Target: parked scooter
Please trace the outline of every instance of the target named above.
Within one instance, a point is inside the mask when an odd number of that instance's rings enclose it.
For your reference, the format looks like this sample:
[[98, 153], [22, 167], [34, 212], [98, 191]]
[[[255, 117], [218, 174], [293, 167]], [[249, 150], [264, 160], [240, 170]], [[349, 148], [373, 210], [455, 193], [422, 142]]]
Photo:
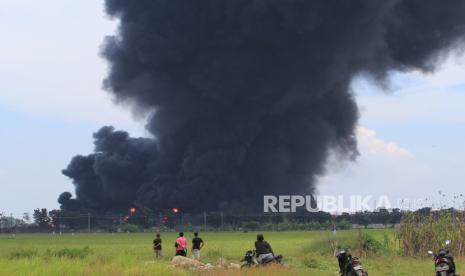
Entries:
[[341, 250], [336, 256], [336, 257], [338, 261], [340, 270], [339, 272], [341, 276], [368, 276], [368, 272], [364, 271], [363, 267], [361, 263], [357, 257], [354, 257], [345, 250]]
[[434, 264], [435, 266], [436, 276], [457, 276], [456, 272], [455, 271], [455, 263], [453, 258], [449, 253], [449, 248], [450, 241], [446, 239], [445, 243], [445, 247], [438, 252], [437, 254], [432, 251], [428, 251], [428, 254], [433, 257]]

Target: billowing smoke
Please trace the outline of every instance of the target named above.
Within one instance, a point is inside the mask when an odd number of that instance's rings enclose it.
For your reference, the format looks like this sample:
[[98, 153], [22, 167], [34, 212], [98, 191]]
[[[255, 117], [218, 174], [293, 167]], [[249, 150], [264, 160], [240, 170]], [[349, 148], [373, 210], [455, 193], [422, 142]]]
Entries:
[[72, 179], [76, 189], [76, 198], [65, 192], [58, 199], [64, 208], [91, 208], [99, 210], [117, 210], [135, 204], [155, 210], [176, 207], [197, 211], [245, 206], [255, 208], [262, 205], [263, 194], [307, 194], [313, 192], [316, 177], [324, 173], [324, 165], [330, 150], [347, 159], [353, 159], [358, 155], [354, 130], [359, 115], [350, 87], [351, 79], [360, 74], [372, 77], [382, 84], [389, 71], [433, 70], [436, 63], [449, 51], [463, 45], [465, 30], [465, 1], [401, 0], [384, 1], [280, 0], [106, 0], [106, 13], [120, 22], [117, 34], [106, 38], [101, 54], [109, 61], [109, 74], [103, 84], [117, 101], [131, 104], [136, 112], [152, 112], [146, 126], [154, 138], [130, 138], [126, 132], [103, 126], [95, 135], [95, 153], [85, 156], [75, 156], [63, 173]]

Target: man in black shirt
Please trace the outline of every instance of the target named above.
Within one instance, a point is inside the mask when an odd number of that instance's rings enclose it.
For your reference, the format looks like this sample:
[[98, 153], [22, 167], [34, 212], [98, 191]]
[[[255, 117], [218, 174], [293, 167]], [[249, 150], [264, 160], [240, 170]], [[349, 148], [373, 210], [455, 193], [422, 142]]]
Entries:
[[160, 237], [160, 234], [156, 234], [156, 238], [153, 241], [153, 246], [156, 258], [162, 257], [162, 241]]
[[200, 259], [200, 250], [203, 248], [204, 244], [203, 240], [199, 237], [198, 236], [198, 232], [194, 232], [194, 237], [192, 241], [192, 258], [197, 260]]
[[272, 249], [269, 243], [264, 240], [264, 236], [262, 234], [258, 234], [257, 236], [257, 240], [255, 243], [256, 254], [260, 262], [264, 262], [265, 263], [270, 261], [274, 258], [274, 254]]

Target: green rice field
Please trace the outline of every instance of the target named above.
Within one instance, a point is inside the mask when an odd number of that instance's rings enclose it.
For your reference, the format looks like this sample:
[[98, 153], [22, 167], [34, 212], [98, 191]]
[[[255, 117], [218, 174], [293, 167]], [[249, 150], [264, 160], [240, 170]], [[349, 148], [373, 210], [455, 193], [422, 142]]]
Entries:
[[[361, 232], [355, 230], [339, 231], [335, 236], [329, 231], [264, 232], [265, 238], [272, 246], [276, 254], [282, 254], [288, 264], [287, 268], [273, 266], [255, 269], [228, 271], [224, 270], [202, 271], [187, 271], [172, 267], [170, 261], [174, 254], [174, 242], [177, 232], [162, 232], [164, 258], [155, 260], [151, 243], [155, 233], [75, 234], [54, 235], [50, 234], [0, 234], [0, 275], [200, 275], [338, 275], [337, 262], [331, 251], [330, 243], [351, 244]], [[362, 253], [361, 260], [369, 275], [434, 275], [433, 261], [427, 256], [415, 257], [401, 257], [397, 247], [394, 230], [363, 230], [364, 234], [371, 235], [377, 251], [366, 255]], [[202, 262], [214, 264], [222, 257], [228, 262], [238, 263], [247, 249], [252, 249], [257, 232], [207, 232], [199, 234], [206, 243], [202, 253]], [[464, 275], [463, 259], [457, 258], [458, 271]], [[192, 239], [193, 233], [185, 233], [188, 240]], [[355, 249], [354, 255], [359, 256]]]

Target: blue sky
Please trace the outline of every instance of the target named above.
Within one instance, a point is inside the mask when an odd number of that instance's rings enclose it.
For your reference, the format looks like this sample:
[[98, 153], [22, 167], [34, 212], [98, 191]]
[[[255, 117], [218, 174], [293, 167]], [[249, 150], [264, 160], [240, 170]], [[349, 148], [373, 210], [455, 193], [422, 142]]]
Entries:
[[[104, 36], [114, 32], [116, 23], [105, 18], [102, 2], [93, 0], [42, 0], [2, 0], [0, 4], [0, 31], [2, 38], [0, 45], [0, 171], [0, 212], [11, 213], [18, 215], [38, 207], [57, 208], [56, 198], [63, 190], [73, 191], [72, 183], [60, 172], [75, 154], [86, 154], [92, 151], [92, 133], [103, 125], [113, 125], [117, 128], [127, 130], [134, 136], [147, 135], [143, 127], [143, 119], [134, 119], [127, 107], [114, 105], [109, 95], [101, 89], [101, 82], [107, 72], [105, 62], [97, 55]], [[425, 75], [415, 72], [406, 74], [392, 73], [390, 90], [384, 91], [361, 76], [354, 81], [353, 87], [361, 112], [358, 134], [361, 155], [357, 162], [349, 164], [340, 164], [332, 159], [328, 166], [328, 174], [319, 178], [318, 193], [351, 195], [355, 191], [360, 194], [385, 194], [394, 199], [435, 197], [440, 189], [449, 195], [465, 193], [465, 56], [455, 53], [449, 57], [434, 74]]]

